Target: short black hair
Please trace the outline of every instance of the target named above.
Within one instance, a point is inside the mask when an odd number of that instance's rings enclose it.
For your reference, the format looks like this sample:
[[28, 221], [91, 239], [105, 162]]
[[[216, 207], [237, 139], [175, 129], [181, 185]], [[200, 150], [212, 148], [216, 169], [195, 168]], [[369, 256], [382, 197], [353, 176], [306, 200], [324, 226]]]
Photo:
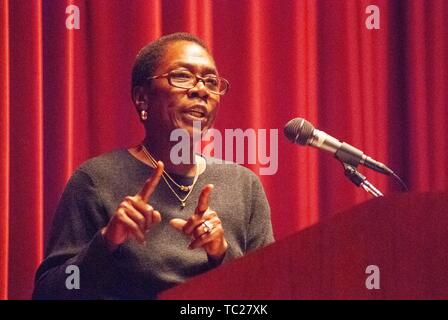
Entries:
[[132, 69], [132, 73], [131, 94], [133, 94], [133, 89], [137, 86], [143, 85], [147, 78], [154, 75], [154, 73], [158, 66], [168, 44], [179, 41], [188, 41], [193, 42], [201, 46], [209, 53], [209, 50], [207, 46], [201, 39], [194, 35], [182, 32], [174, 33], [163, 36], [143, 47], [137, 55]]

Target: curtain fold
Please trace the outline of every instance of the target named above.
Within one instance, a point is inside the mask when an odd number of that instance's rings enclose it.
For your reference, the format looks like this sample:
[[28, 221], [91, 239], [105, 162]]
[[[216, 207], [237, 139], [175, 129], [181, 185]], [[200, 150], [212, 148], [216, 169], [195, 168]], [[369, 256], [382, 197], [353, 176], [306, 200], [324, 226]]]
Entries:
[[[318, 35], [318, 30], [317, 15], [318, 5], [316, 1], [308, 0], [296, 2], [294, 12], [297, 18], [293, 17], [295, 21], [294, 26], [295, 33], [294, 40], [294, 48], [296, 61], [294, 72], [295, 74], [292, 80], [297, 87], [292, 89], [295, 93], [293, 98], [294, 112], [317, 126], [319, 125], [318, 110], [318, 88], [317, 84], [318, 78], [318, 49], [317, 45]], [[308, 192], [304, 190], [319, 190], [319, 170], [317, 153], [310, 150], [302, 150], [306, 152], [296, 154], [297, 158], [292, 160], [298, 165], [293, 167], [295, 172], [301, 174], [293, 180], [298, 182], [296, 188], [300, 191], [295, 198], [297, 211], [303, 213], [302, 217], [297, 216], [297, 220], [295, 224], [301, 229], [318, 222], [318, 206], [320, 195], [316, 192]], [[300, 168], [307, 167], [310, 168], [305, 171]]]
[[42, 46], [42, 7], [40, 1], [30, 2], [26, 6], [17, 1], [9, 1], [9, 30], [10, 50], [9, 71], [10, 91], [9, 95], [10, 111], [8, 116], [10, 121], [9, 142], [10, 171], [9, 176], [9, 224], [8, 287], [8, 293], [10, 297], [18, 297], [29, 294], [29, 289], [34, 279], [34, 274], [36, 267], [43, 257], [43, 223], [44, 209], [43, 196], [44, 192], [43, 179], [43, 154], [44, 150], [43, 135], [43, 69]]
[[0, 299], [6, 299], [8, 291], [8, 280], [9, 234], [9, 187], [10, 165], [9, 139], [10, 123], [9, 115], [10, 111], [10, 102], [9, 93], [10, 89], [9, 82], [9, 32], [8, 28], [9, 22], [9, 5], [7, 0], [0, 0], [0, 44], [1, 48], [0, 55], [0, 130], [0, 197]]
[[[273, 175], [260, 175], [271, 206], [274, 231], [278, 240], [370, 198], [364, 191], [354, 186], [344, 177], [342, 166], [327, 153], [293, 145], [283, 137], [283, 125], [294, 117], [304, 117], [318, 128], [357, 147], [376, 159], [390, 165], [408, 184], [412, 191], [446, 190], [448, 186], [447, 151], [448, 32], [444, 26], [448, 10], [448, 2], [444, 0], [375, 1], [361, 0], [217, 0], [94, 0], [39, 0], [27, 2], [0, 0], [0, 160], [0, 299], [27, 299], [31, 295], [35, 270], [43, 257], [43, 250], [57, 203], [67, 181], [77, 166], [87, 159], [108, 151], [137, 144], [143, 139], [143, 130], [131, 101], [130, 74], [135, 55], [141, 47], [163, 34], [181, 31], [191, 32], [204, 39], [211, 48], [221, 74], [231, 82], [230, 92], [222, 100], [215, 128], [224, 134], [224, 129], [278, 129], [278, 171]], [[390, 178], [365, 169], [359, 170], [386, 195], [400, 190], [398, 183]], [[374, 3], [380, 10], [380, 30], [366, 29], [366, 7]], [[80, 8], [80, 29], [66, 29], [67, 6], [72, 4]], [[263, 165], [259, 162], [246, 165], [257, 173]], [[275, 152], [272, 141], [267, 141], [268, 151]]]

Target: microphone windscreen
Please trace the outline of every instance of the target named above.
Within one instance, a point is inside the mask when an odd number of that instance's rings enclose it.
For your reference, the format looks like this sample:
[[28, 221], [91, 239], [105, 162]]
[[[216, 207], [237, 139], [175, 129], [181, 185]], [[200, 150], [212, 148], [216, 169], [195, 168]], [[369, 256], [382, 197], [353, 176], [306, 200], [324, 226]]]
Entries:
[[301, 145], [307, 145], [309, 141], [312, 137], [314, 129], [315, 129], [313, 125], [305, 119], [301, 118], [294, 118], [287, 123], [284, 128], [284, 134], [291, 142], [300, 144]]

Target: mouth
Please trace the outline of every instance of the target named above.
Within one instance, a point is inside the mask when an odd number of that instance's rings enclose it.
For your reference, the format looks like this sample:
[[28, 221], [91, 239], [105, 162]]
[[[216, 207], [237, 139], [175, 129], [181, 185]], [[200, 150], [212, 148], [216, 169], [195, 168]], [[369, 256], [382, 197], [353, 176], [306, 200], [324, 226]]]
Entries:
[[206, 107], [202, 105], [194, 105], [194, 106], [187, 108], [182, 112], [188, 117], [194, 120], [204, 121], [208, 116], [208, 111]]

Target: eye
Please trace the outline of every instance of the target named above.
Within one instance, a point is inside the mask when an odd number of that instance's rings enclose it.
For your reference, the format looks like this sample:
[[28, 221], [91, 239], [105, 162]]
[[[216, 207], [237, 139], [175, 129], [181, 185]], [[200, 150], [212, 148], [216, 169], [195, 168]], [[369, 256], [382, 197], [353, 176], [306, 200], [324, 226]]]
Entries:
[[205, 82], [209, 85], [215, 87], [217, 87], [219, 83], [219, 79], [215, 76], [208, 76], [205, 78]]
[[186, 71], [178, 70], [180, 71], [174, 71], [170, 73], [171, 78], [176, 81], [182, 82], [186, 82], [190, 81], [195, 78], [194, 77], [190, 72]]

